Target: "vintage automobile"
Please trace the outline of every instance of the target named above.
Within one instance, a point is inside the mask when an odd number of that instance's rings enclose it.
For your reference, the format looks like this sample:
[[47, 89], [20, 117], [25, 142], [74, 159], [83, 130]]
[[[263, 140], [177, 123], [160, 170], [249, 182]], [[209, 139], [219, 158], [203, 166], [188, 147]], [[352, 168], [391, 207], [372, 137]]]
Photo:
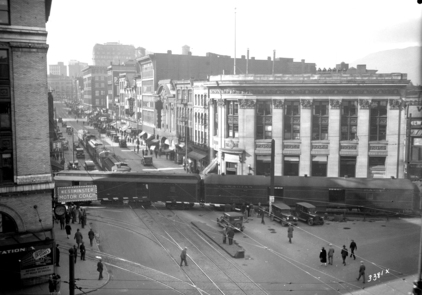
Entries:
[[67, 126], [66, 129], [67, 134], [70, 135], [73, 133], [73, 128], [71, 126]]
[[79, 170], [79, 162], [77, 161], [69, 161], [68, 166], [68, 170]]
[[153, 157], [151, 156], [143, 156], [143, 158], [141, 160], [142, 165], [147, 166], [152, 166], [153, 164]]
[[62, 144], [63, 148], [64, 151], [69, 150], [69, 142], [66, 140], [62, 140]]
[[127, 147], [127, 143], [125, 139], [120, 139], [119, 143], [119, 147], [125, 147], [126, 148]]
[[113, 166], [111, 171], [114, 172], [130, 172], [131, 170], [131, 168], [127, 163], [123, 162], [116, 162], [114, 166]]
[[77, 148], [75, 149], [76, 151], [76, 158], [85, 158], [84, 151], [84, 149], [82, 148]]
[[236, 231], [243, 231], [245, 227], [244, 228], [243, 221], [243, 217], [244, 217], [242, 213], [235, 213], [232, 212], [228, 213], [224, 213], [221, 217], [217, 217], [217, 221], [218, 225], [222, 227], [229, 226], [233, 227]]
[[58, 123], [62, 123], [63, 121], [63, 120], [60, 116], [58, 119]]
[[97, 170], [97, 169], [94, 162], [91, 160], [86, 160], [84, 164], [83, 165], [84, 169], [87, 171], [92, 171]]
[[312, 226], [313, 225], [324, 224], [324, 219], [316, 213], [316, 207], [313, 205], [309, 203], [305, 202], [298, 202], [300, 203], [296, 203], [296, 207], [294, 212], [296, 217], [300, 220], [305, 222]]
[[62, 122], [62, 127], [67, 127], [67, 123], [66, 122]]
[[286, 204], [282, 202], [274, 202], [271, 207], [272, 211], [270, 217], [270, 219], [281, 223], [282, 227], [290, 224], [297, 225], [298, 221], [298, 218], [292, 215], [291, 208], [291, 207]]

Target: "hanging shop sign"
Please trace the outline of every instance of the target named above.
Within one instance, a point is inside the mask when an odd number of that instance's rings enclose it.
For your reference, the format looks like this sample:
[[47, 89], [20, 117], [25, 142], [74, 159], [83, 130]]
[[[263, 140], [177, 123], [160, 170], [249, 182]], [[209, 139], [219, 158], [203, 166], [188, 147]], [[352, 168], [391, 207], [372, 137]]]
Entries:
[[87, 186], [83, 186], [61, 187], [57, 187], [57, 196], [58, 202], [77, 202], [92, 201], [97, 200], [97, 186], [95, 185], [89, 185]]

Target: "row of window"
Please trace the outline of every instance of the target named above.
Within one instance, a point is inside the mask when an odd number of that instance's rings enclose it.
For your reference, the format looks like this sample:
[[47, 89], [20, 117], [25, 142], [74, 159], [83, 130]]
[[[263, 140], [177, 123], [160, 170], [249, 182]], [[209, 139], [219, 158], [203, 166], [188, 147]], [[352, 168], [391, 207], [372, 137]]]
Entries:
[[[371, 178], [384, 177], [385, 171], [385, 163], [386, 157], [369, 157], [368, 164], [368, 177]], [[339, 164], [339, 177], [356, 177], [356, 165], [357, 157], [340, 157]], [[327, 156], [313, 156], [311, 167], [310, 176], [319, 177], [327, 177], [328, 168], [327, 163]], [[300, 158], [299, 156], [283, 156], [283, 176], [299, 176]], [[269, 175], [270, 171], [270, 163], [269, 159], [260, 159], [260, 156], [257, 156], [255, 170], [256, 175]]]
[[[11, 97], [6, 97], [1, 99], [0, 100], [0, 138], [1, 142], [0, 157], [0, 184], [13, 182], [14, 178], [12, 141], [13, 139], [12, 127]], [[2, 81], [2, 85], [10, 89], [9, 66], [9, 54], [8, 50], [0, 50], [0, 78]], [[3, 21], [2, 9], [8, 9], [8, 1], [0, 1], [0, 23], [9, 23]]]
[[[387, 121], [387, 100], [373, 101], [370, 107], [370, 128], [369, 141], [380, 141], [386, 139]], [[357, 100], [354, 101], [344, 101], [341, 106], [340, 135], [341, 140], [357, 140], [358, 104]], [[314, 101], [312, 108], [312, 140], [328, 140], [329, 120], [329, 101]], [[300, 124], [301, 110], [299, 101], [286, 101], [284, 108], [284, 139], [289, 140], [300, 140]], [[256, 139], [272, 139], [272, 108], [271, 101], [259, 101], [256, 105]], [[228, 137], [238, 137], [238, 102], [230, 100], [227, 104], [227, 123]], [[214, 102], [214, 135], [217, 135], [218, 129], [218, 115], [217, 102]]]
[[194, 95], [195, 99], [194, 104], [196, 106], [206, 106], [207, 95], [205, 94], [200, 94], [202, 95], [196, 94]]

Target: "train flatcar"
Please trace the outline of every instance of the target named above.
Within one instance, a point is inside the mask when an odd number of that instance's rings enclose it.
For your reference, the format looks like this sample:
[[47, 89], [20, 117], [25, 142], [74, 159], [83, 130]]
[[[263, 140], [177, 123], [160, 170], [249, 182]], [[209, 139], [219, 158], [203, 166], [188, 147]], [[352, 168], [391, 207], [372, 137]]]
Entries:
[[161, 201], [166, 203], [167, 207], [172, 208], [178, 207], [183, 209], [193, 207], [201, 193], [200, 179], [199, 175], [191, 174], [175, 174], [147, 173], [127, 172], [129, 173], [111, 172], [61, 171], [54, 177], [56, 188], [59, 187], [90, 185], [97, 185], [97, 198], [103, 201], [124, 200], [131, 202], [138, 202], [142, 201], [145, 204]]

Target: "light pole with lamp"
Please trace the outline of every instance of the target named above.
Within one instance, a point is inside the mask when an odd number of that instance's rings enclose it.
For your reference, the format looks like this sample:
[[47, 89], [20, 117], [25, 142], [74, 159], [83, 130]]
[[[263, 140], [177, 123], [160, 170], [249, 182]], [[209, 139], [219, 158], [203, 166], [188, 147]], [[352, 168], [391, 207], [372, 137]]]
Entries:
[[182, 115], [181, 122], [185, 123], [184, 124], [185, 130], [184, 134], [185, 140], [185, 163], [186, 172], [189, 173], [188, 166], [188, 124], [189, 118], [188, 114], [187, 103], [183, 103], [185, 109], [185, 113], [183, 117]]

